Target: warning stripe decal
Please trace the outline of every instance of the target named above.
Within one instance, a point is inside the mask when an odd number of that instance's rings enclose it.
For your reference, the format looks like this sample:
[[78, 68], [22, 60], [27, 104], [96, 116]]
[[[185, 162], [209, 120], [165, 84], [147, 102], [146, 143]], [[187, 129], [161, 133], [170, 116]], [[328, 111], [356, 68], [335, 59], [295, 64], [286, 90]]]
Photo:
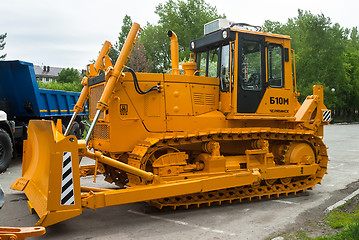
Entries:
[[73, 178], [72, 169], [71, 152], [63, 152], [63, 160], [62, 177], [61, 198], [61, 205], [73, 205], [75, 204], [74, 193]]
[[329, 110], [323, 110], [323, 121], [331, 121], [331, 111]]

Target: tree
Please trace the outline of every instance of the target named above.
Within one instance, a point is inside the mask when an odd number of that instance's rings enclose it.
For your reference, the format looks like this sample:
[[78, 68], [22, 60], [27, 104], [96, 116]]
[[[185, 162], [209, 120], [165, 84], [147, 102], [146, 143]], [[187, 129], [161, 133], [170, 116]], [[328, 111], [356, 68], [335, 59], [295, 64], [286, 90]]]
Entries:
[[62, 69], [62, 70], [59, 74], [57, 80], [56, 78], [56, 82], [50, 82], [46, 83], [39, 81], [38, 80], [38, 84], [39, 88], [68, 91], [79, 92], [81, 91], [83, 86], [81, 84], [81, 78], [78, 71], [76, 69], [72, 68], [65, 68], [67, 69]]
[[167, 30], [173, 30], [178, 37], [180, 56], [179, 54], [180, 60], [182, 60], [189, 57], [189, 41], [203, 36], [203, 25], [206, 23], [219, 18], [225, 18], [225, 15], [221, 15], [217, 13], [217, 9], [204, 1], [205, 0], [187, 0], [189, 1], [180, 0], [176, 1], [172, 0], [168, 0], [166, 3], [157, 5], [155, 13], [159, 16], [158, 25], [154, 25], [148, 24], [144, 29], [140, 37], [141, 42], [143, 43], [146, 49], [148, 58], [153, 63], [152, 70], [156, 72], [162, 72], [165, 70], [170, 68], [170, 40], [167, 36]]
[[[0, 34], [0, 50], [3, 50], [5, 46], [6, 42], [4, 42], [5, 38], [7, 37], [7, 33], [3, 34]], [[7, 54], [2, 54], [4, 55], [0, 55], [0, 60], [4, 60]]]
[[[143, 44], [139, 41], [138, 40], [132, 51], [129, 59], [127, 63], [127, 65], [137, 72], [150, 72], [151, 70], [151, 62], [147, 60], [146, 51], [146, 50]], [[133, 23], [130, 16], [126, 15], [125, 16], [123, 20], [123, 24], [117, 40], [114, 46], [110, 51], [109, 55], [113, 64], [116, 62], [122, 48], [126, 40], [128, 33], [129, 33]]]
[[128, 67], [132, 68], [135, 72], [150, 72], [151, 70], [151, 65], [152, 65], [148, 60], [147, 62], [146, 54], [146, 50], [144, 46], [141, 42], [137, 42], [133, 49], [127, 64], [129, 66]]
[[[345, 32], [338, 24], [332, 24], [330, 18], [326, 17], [322, 14], [314, 15], [309, 11], [298, 10], [298, 16], [288, 20], [286, 24], [281, 24], [277, 22], [266, 21], [264, 27], [267, 31], [290, 35], [292, 38], [292, 47], [295, 51], [297, 75], [298, 89], [301, 93], [300, 100], [304, 100], [305, 96], [312, 94], [312, 86], [316, 84], [324, 85], [326, 98], [325, 99], [328, 108], [334, 108], [338, 105], [342, 105], [342, 101], [334, 96], [338, 94], [346, 94], [346, 89], [342, 86], [346, 81], [344, 69]], [[329, 91], [334, 88], [336, 93]]]
[[352, 28], [350, 31], [349, 37], [344, 54], [345, 58], [345, 72], [348, 82], [347, 86], [348, 90], [348, 95], [346, 96], [347, 100], [346, 100], [349, 107], [352, 111], [350, 112], [354, 112], [359, 109], [359, 35], [357, 27]]
[[290, 19], [284, 25], [278, 22], [266, 21], [264, 27], [267, 31], [290, 35], [292, 38], [292, 47], [296, 53], [296, 62], [298, 89], [301, 93], [301, 101], [306, 96], [312, 94], [312, 86], [316, 84], [320, 84], [324, 86], [324, 93], [326, 106], [334, 111], [336, 116], [343, 120], [355, 120], [358, 116], [357, 110], [359, 109], [359, 38], [358, 29], [354, 28], [350, 30], [342, 28], [339, 24], [333, 24], [330, 19], [322, 14], [314, 15], [308, 11], [298, 10], [298, 16]]
[[140, 40], [143, 44], [146, 50], [148, 60], [152, 63], [152, 67], [151, 72], [162, 72], [166, 69], [169, 69], [171, 64], [170, 57], [171, 57], [170, 50], [170, 46], [166, 32], [166, 29], [160, 25], [156, 25], [148, 24], [141, 33]]
[[[144, 45], [134, 49], [132, 54], [140, 54], [139, 51], [146, 54], [146, 58], [142, 59], [140, 66], [138, 60], [136, 65], [140, 71], [147, 71], [149, 65], [152, 72], [163, 72], [171, 68], [170, 40], [167, 36], [167, 31], [172, 30], [177, 34], [179, 43], [180, 61], [189, 57], [189, 43], [190, 41], [203, 35], [203, 25], [206, 23], [218, 18], [225, 18], [225, 15], [218, 15], [216, 7], [211, 6], [203, 0], [168, 0], [166, 3], [157, 5], [155, 13], [160, 17], [158, 24], [148, 24], [144, 27], [137, 42]], [[114, 64], [117, 59], [132, 25], [132, 21], [130, 16], [126, 15], [123, 20], [123, 24], [117, 41], [109, 54], [111, 59]], [[134, 65], [133, 61], [130, 57], [128, 65]]]
[[78, 71], [76, 69], [72, 68], [65, 68], [67, 69], [62, 69], [62, 70], [59, 74], [57, 79], [55, 80], [59, 83], [71, 83], [75, 82], [79, 83], [81, 82], [81, 78]]
[[115, 63], [124, 44], [126, 40], [128, 34], [131, 28], [133, 23], [131, 17], [126, 14], [124, 18], [123, 19], [123, 24], [119, 33], [118, 39], [115, 43], [113, 47], [110, 51], [109, 55], [111, 59], [113, 64], [115, 64]]
[[[156, 8], [155, 12], [160, 18], [158, 22], [164, 28], [168, 30], [173, 30], [179, 37], [178, 41], [182, 51], [185, 49], [189, 54], [189, 42], [194, 39], [203, 36], [203, 28], [204, 24], [209, 22], [215, 19], [221, 18], [225, 18], [225, 15], [219, 15], [216, 8], [207, 3], [203, 0], [187, 0], [189, 1], [179, 0], [177, 2], [170, 0], [163, 5], [159, 4]], [[187, 55], [181, 58], [188, 57]]]

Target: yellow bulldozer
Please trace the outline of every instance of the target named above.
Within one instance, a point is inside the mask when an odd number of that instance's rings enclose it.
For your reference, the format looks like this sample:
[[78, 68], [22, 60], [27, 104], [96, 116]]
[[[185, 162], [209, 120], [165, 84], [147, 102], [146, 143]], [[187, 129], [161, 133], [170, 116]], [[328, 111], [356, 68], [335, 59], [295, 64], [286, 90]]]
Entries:
[[[28, 139], [24, 144], [22, 177], [12, 184], [12, 189], [24, 191], [28, 199], [29, 208], [35, 210], [40, 219], [36, 224], [45, 227], [79, 215], [83, 210], [143, 201], [159, 208], [186, 208], [237, 201], [284, 196], [304, 191], [319, 183], [326, 172], [328, 163], [327, 148], [322, 141], [324, 125], [328, 124], [332, 113], [324, 106], [323, 86], [313, 86], [313, 96], [308, 96], [301, 105], [298, 100], [295, 72], [294, 52], [291, 48], [289, 36], [268, 33], [254, 26], [222, 20], [216, 20], [205, 25], [205, 33], [203, 37], [190, 41], [189, 46], [191, 53], [190, 61], [180, 65], [177, 35], [170, 30], [172, 68], [167, 74], [157, 73], [135, 73], [126, 63], [141, 31], [140, 25], [134, 23], [114, 67], [108, 55], [111, 43], [105, 42], [96, 62], [87, 66], [87, 75], [82, 82], [84, 87], [75, 109], [74, 118], [83, 108], [85, 101], [89, 101], [89, 117], [92, 122], [84, 141], [62, 132], [61, 124], [43, 120], [31, 121], [28, 128]], [[111, 188], [80, 186], [80, 176], [86, 174], [104, 174], [104, 180], [113, 184]], [[79, 160], [84, 157], [95, 160], [93, 166], [82, 166]]]

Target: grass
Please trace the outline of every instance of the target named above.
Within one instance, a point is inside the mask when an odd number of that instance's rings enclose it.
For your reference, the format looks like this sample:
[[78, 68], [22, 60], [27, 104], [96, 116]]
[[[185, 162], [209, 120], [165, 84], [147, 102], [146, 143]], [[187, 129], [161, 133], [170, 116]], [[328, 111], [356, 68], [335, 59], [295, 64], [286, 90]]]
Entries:
[[281, 235], [285, 240], [347, 240], [359, 240], [359, 203], [349, 201], [342, 206], [335, 209], [326, 215], [323, 220], [324, 223], [332, 228], [334, 233], [328, 236], [321, 236], [316, 238], [312, 238], [308, 236], [305, 230], [299, 230], [295, 232]]
[[339, 232], [334, 235], [327, 237], [319, 237], [315, 239], [318, 240], [359, 240], [359, 217], [352, 222], [348, 224]]
[[[359, 204], [352, 204], [349, 200], [346, 204], [334, 210], [325, 216], [324, 221], [325, 223], [335, 229], [343, 228], [341, 230], [332, 236], [326, 237], [319, 237], [315, 239], [318, 240], [355, 240], [359, 240]], [[346, 207], [351, 206], [350, 209]]]
[[327, 224], [333, 228], [336, 229], [344, 227], [352, 223], [358, 222], [359, 216], [359, 207], [357, 204], [352, 210], [348, 211], [344, 210], [346, 206], [350, 204], [350, 200], [345, 205], [335, 209], [327, 215], [325, 216], [324, 221]]

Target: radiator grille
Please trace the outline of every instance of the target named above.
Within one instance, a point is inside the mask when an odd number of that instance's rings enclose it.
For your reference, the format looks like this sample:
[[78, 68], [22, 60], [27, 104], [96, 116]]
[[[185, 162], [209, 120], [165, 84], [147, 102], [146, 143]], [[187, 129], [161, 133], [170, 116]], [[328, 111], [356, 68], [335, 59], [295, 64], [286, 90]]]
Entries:
[[[104, 84], [101, 84], [90, 88], [89, 107], [89, 115], [90, 119], [93, 119], [96, 113], [96, 109], [97, 103], [100, 99], [104, 90]], [[104, 119], [104, 113], [102, 112], [99, 117], [99, 119]]]
[[204, 95], [203, 93], [194, 93], [193, 96], [194, 104], [200, 105], [204, 105], [205, 102]]
[[193, 97], [194, 104], [199, 105], [215, 105], [215, 96], [212, 94], [196, 93], [195, 94], [194, 92]]
[[205, 105], [215, 105], [215, 96], [212, 94], [205, 94]]
[[103, 125], [97, 124], [99, 125], [95, 125], [93, 132], [93, 136], [92, 134], [93, 139], [97, 139], [108, 140], [110, 137], [109, 126], [107, 125]]

